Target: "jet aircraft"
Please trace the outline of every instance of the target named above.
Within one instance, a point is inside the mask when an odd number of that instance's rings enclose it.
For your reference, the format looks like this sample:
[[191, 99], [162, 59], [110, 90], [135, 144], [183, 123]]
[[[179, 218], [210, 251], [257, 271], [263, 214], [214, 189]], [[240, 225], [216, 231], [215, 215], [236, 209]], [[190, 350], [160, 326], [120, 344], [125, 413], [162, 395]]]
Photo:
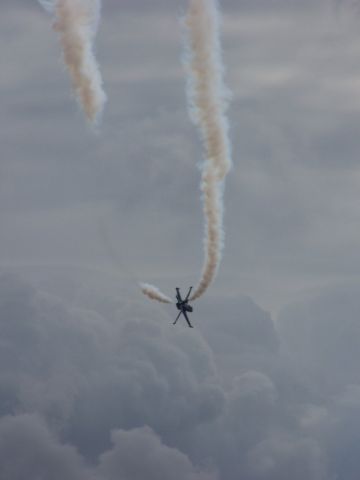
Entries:
[[177, 286], [176, 291], [176, 297], [177, 301], [176, 306], [179, 311], [180, 311], [176, 319], [173, 324], [175, 325], [181, 315], [182, 314], [183, 314], [190, 328], [194, 328], [193, 327], [190, 322], [188, 317], [187, 312], [193, 312], [193, 307], [188, 304], [190, 294], [193, 287], [190, 287], [190, 288], [187, 295], [185, 299], [183, 300], [180, 293], [180, 290]]

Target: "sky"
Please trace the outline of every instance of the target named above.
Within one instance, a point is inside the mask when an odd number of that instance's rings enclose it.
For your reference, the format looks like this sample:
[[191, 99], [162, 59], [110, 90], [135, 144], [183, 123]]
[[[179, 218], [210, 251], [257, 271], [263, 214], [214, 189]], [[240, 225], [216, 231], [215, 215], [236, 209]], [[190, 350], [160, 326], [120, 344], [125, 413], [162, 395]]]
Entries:
[[148, 301], [137, 288], [139, 280], [157, 284], [167, 295], [195, 284], [201, 272], [203, 224], [199, 185], [202, 148], [196, 131], [187, 114], [179, 19], [186, 9], [185, 0], [104, 0], [95, 50], [108, 98], [99, 132], [91, 131], [74, 99], [49, 14], [34, 0], [2, 0], [0, 7], [0, 146], [0, 477], [8, 480], [65, 479], [74, 480], [134, 480], [166, 478], [170, 480], [357, 480], [360, 467], [360, 346], [360, 253], [360, 167], [360, 3], [354, 0], [222, 0], [222, 41], [227, 83], [233, 94], [229, 114], [234, 166], [227, 179], [225, 194], [225, 249], [218, 277], [205, 296], [194, 304], [193, 331], [184, 322], [171, 326], [177, 310]]

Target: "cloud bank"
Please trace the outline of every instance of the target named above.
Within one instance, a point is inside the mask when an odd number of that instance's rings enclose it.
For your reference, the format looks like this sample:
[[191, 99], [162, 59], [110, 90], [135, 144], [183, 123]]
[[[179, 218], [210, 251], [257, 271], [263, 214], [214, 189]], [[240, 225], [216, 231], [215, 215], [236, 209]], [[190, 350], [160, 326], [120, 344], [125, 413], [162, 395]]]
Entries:
[[277, 329], [269, 316], [247, 297], [238, 296], [223, 302], [228, 305], [228, 314], [222, 319], [222, 299], [215, 299], [198, 319], [199, 328], [189, 334], [187, 328], [171, 328], [167, 314], [160, 315], [138, 299], [136, 292], [125, 292], [121, 286], [118, 296], [109, 293], [107, 279], [98, 276], [96, 288], [91, 286], [84, 271], [76, 282], [72, 275], [72, 301], [55, 273], [46, 275], [46, 281], [58, 294], [33, 286], [16, 275], [3, 273], [0, 278], [0, 457], [2, 473], [10, 480], [43, 477], [104, 480], [154, 478], [205, 480], [245, 478], [251, 480], [288, 480], [289, 471], [294, 479], [326, 480], [351, 477], [358, 464], [358, 412], [360, 408], [360, 379], [356, 368], [348, 369], [359, 361], [358, 349], [344, 350], [339, 333], [340, 314], [344, 331], [356, 344], [357, 324], [339, 305], [352, 304], [354, 312], [358, 310], [358, 291], [338, 288], [303, 303], [291, 306], [282, 313]]

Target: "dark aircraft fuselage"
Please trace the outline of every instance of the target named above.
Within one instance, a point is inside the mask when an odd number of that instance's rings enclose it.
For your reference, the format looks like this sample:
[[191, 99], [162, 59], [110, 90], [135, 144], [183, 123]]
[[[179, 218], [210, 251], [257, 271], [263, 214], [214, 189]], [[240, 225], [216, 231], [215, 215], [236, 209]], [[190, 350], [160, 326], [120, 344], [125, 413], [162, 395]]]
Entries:
[[177, 302], [176, 305], [177, 309], [181, 311], [185, 310], [185, 311], [189, 312], [193, 312], [193, 307], [187, 304], [187, 302]]

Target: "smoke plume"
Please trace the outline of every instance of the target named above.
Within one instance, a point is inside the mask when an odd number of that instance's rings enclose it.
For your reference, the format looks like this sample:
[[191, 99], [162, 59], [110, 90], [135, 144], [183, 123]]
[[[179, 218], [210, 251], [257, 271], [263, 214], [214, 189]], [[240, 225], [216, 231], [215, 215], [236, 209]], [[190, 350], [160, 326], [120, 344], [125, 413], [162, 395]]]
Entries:
[[[190, 116], [200, 132], [204, 150], [205, 159], [202, 166], [202, 180], [201, 187], [203, 199], [205, 220], [204, 257], [204, 264], [200, 280], [190, 300], [194, 300], [200, 297], [207, 289], [215, 277], [220, 263], [223, 245], [223, 197], [224, 179], [231, 167], [231, 151], [228, 133], [228, 123], [225, 113], [229, 96], [229, 92], [223, 84], [223, 69], [219, 37], [219, 14], [216, 0], [189, 0], [189, 8], [184, 22], [185, 30], [185, 65], [187, 77], [187, 93]], [[157, 288], [147, 284], [147, 289], [142, 291], [151, 298], [158, 300], [164, 296]]]
[[219, 181], [224, 179], [231, 166], [230, 144], [228, 134], [228, 123], [225, 113], [230, 95], [223, 81], [223, 73], [224, 69], [221, 59], [221, 53], [219, 35], [219, 14], [216, 0], [190, 0], [188, 12], [184, 22], [185, 28], [185, 45], [186, 51], [185, 60], [188, 88], [187, 88], [189, 111], [193, 121], [200, 131], [204, 147], [206, 159], [210, 161]]
[[172, 303], [172, 300], [161, 292], [158, 288], [152, 285], [145, 283], [140, 283], [140, 287], [143, 293], [149, 297], [151, 299], [156, 300], [162, 303]]
[[77, 98], [87, 118], [91, 123], [95, 124], [98, 120], [103, 110], [106, 98], [102, 85], [102, 80], [98, 65], [95, 58], [93, 50], [93, 43], [97, 31], [100, 15], [100, 0], [40, 0], [41, 4], [54, 15], [54, 22], [53, 27], [59, 34], [61, 44], [63, 52], [63, 58], [70, 75], [74, 90]]

